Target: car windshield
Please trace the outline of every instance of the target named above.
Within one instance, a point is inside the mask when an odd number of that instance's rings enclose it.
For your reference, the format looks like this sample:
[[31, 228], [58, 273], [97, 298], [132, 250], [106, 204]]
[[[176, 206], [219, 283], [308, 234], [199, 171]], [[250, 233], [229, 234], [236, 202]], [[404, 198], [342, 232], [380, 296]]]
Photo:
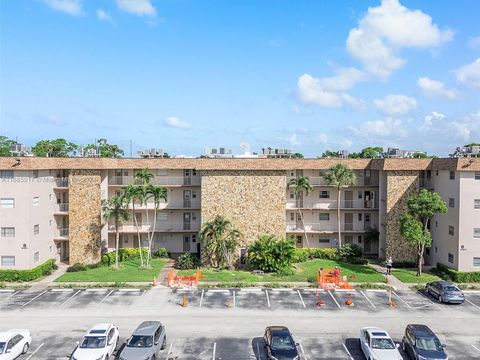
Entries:
[[440, 351], [443, 349], [438, 339], [432, 338], [418, 338], [416, 341], [416, 347], [421, 350], [432, 351]]
[[372, 348], [375, 349], [393, 349], [395, 348], [395, 344], [394, 343], [391, 339], [387, 338], [372, 338]]
[[271, 344], [272, 349], [277, 350], [291, 350], [295, 348], [295, 345], [292, 339], [289, 335], [285, 333], [286, 334], [276, 334], [272, 336], [272, 346]]
[[85, 336], [82, 343], [79, 348], [101, 348], [105, 347], [106, 340], [106, 336], [98, 336], [100, 337], [92, 336]]
[[151, 336], [133, 335], [130, 339], [127, 344], [127, 347], [142, 348], [152, 347], [153, 345], [153, 337]]
[[4, 342], [0, 342], [0, 354], [3, 354], [3, 352], [6, 346], [6, 343]]
[[443, 290], [448, 291], [460, 291], [459, 289], [454, 286], [445, 286], [444, 285]]

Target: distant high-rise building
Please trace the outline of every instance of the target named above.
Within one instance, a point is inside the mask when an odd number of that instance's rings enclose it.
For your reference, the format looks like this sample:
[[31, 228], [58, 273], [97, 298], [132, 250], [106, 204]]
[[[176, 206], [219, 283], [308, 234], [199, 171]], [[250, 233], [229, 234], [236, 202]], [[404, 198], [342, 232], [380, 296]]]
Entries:
[[149, 149], [138, 151], [137, 152], [138, 155], [143, 158], [164, 158], [166, 154], [163, 149], [157, 149], [151, 148], [153, 149]]
[[205, 148], [204, 151], [204, 157], [214, 158], [217, 157], [233, 157], [233, 154], [231, 149], [223, 148], [225, 147], [221, 147], [219, 148]]
[[10, 152], [12, 156], [31, 156], [33, 155], [32, 151], [32, 147], [23, 144], [17, 143], [15, 143], [10, 146]]
[[427, 153], [423, 151], [411, 150], [402, 150], [398, 148], [388, 148], [386, 153], [384, 155], [385, 158], [410, 158], [414, 157], [415, 154], [420, 154], [427, 155]]
[[480, 146], [478, 145], [469, 145], [471, 146], [457, 147], [453, 154], [449, 155], [452, 157], [480, 157]]
[[262, 153], [263, 157], [272, 158], [290, 158], [294, 155], [291, 149], [273, 148], [269, 147], [267, 148], [262, 148]]

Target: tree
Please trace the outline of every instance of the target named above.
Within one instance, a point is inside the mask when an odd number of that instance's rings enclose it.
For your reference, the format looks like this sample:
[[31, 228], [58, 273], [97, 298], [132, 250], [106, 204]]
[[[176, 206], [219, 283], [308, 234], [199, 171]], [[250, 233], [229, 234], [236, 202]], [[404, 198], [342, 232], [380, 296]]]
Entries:
[[202, 256], [205, 264], [209, 266], [221, 268], [232, 267], [233, 260], [233, 256], [238, 246], [241, 235], [239, 231], [235, 229], [229, 220], [223, 216], [217, 215], [214, 219], [205, 223], [204, 224], [200, 232], [200, 236], [203, 252]]
[[413, 158], [429, 158], [432, 157], [427, 155], [427, 154], [419, 152], [417, 152], [413, 154], [412, 157]]
[[130, 184], [123, 188], [124, 192], [125, 201], [132, 204], [132, 209], [131, 214], [137, 233], [138, 242], [138, 246], [140, 257], [140, 265], [143, 269], [144, 266], [143, 257], [143, 247], [141, 241], [141, 237], [140, 233], [137, 219], [135, 215], [135, 202], [138, 201], [140, 202], [142, 199], [142, 189], [139, 185]]
[[99, 156], [101, 157], [116, 158], [120, 157], [124, 155], [124, 150], [122, 149], [117, 145], [113, 144], [109, 144], [105, 141], [104, 141], [97, 144], [89, 144], [83, 147], [83, 152], [87, 151], [91, 149], [98, 149]]
[[280, 270], [286, 270], [290, 269], [294, 259], [295, 251], [295, 238], [278, 239], [273, 235], [262, 235], [254, 243], [249, 246], [248, 251], [248, 258], [249, 262], [254, 268], [268, 272], [276, 272]]
[[339, 158], [340, 156], [339, 152], [327, 150], [326, 150], [322, 153], [321, 158]]
[[[148, 201], [152, 195], [149, 191], [149, 187], [150, 181], [153, 177], [153, 174], [149, 172], [148, 168], [145, 168], [136, 172], [133, 178], [139, 182], [140, 182], [138, 194], [137, 198], [140, 202], [140, 206], [145, 206], [145, 211], [147, 224], [150, 224], [149, 219]], [[147, 239], [149, 242], [150, 236], [150, 230], [148, 227], [147, 232]], [[156, 219], [154, 219], [155, 224]], [[143, 243], [142, 246], [143, 249]], [[148, 253], [147, 256], [148, 258]]]
[[292, 158], [301, 159], [299, 158], [304, 158], [304, 155], [298, 152], [297, 152], [293, 154], [292, 153]]
[[360, 158], [372, 158], [370, 159], [377, 158], [381, 158], [383, 155], [383, 148], [381, 147], [367, 147], [363, 149], [362, 149], [360, 153]]
[[401, 219], [401, 233], [407, 240], [416, 246], [417, 264], [417, 276], [422, 275], [424, 251], [426, 247], [430, 247], [432, 242], [429, 226], [430, 220], [437, 213], [443, 214], [448, 212], [448, 208], [445, 202], [438, 193], [422, 189], [419, 193], [411, 196], [407, 201], [408, 211]]
[[154, 215], [153, 228], [148, 240], [149, 240], [148, 250], [147, 255], [147, 266], [150, 266], [153, 239], [156, 229], [156, 217], [158, 209], [162, 200], [167, 201], [167, 189], [164, 187], [156, 185], [149, 185], [147, 191], [150, 196], [153, 200], [154, 204]]
[[325, 174], [324, 177], [326, 183], [334, 186], [337, 190], [337, 214], [338, 236], [338, 246], [341, 247], [342, 245], [341, 232], [341, 220], [340, 216], [341, 200], [341, 192], [342, 188], [356, 184], [356, 177], [355, 173], [351, 169], [344, 165], [339, 163], [330, 168]]
[[6, 137], [7, 136], [1, 136], [0, 134], [0, 156], [9, 156], [11, 155], [10, 151], [11, 149], [11, 145], [15, 143], [15, 141]]
[[296, 206], [301, 220], [305, 238], [307, 244], [307, 248], [310, 248], [307, 232], [305, 226], [303, 215], [301, 208], [300, 200], [304, 193], [307, 195], [313, 190], [308, 176], [298, 176], [295, 178], [293, 178], [288, 181], [287, 187], [294, 186], [294, 191], [296, 202]]
[[52, 140], [42, 140], [36, 143], [36, 145], [31, 149], [35, 156], [42, 157], [68, 157], [72, 153], [78, 149], [77, 145], [62, 138]]
[[112, 219], [114, 220], [115, 231], [116, 235], [116, 244], [115, 253], [116, 251], [115, 260], [115, 266], [118, 267], [119, 259], [118, 260], [119, 240], [119, 228], [120, 224], [127, 220], [129, 216], [127, 208], [127, 204], [123, 195], [114, 195], [102, 204], [102, 209], [103, 215], [107, 222]]

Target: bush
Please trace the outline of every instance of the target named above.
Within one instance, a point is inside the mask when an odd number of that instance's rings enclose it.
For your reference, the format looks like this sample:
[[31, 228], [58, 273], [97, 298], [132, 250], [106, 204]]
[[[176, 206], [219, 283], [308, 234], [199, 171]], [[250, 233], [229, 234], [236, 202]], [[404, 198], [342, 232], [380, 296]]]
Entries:
[[314, 248], [310, 249], [300, 248], [296, 248], [294, 254], [294, 262], [304, 262], [310, 259], [319, 259], [334, 260], [338, 259], [338, 250], [335, 248]]
[[169, 258], [169, 255], [166, 249], [164, 248], [160, 248], [153, 252], [152, 256], [156, 258]]
[[480, 272], [460, 272], [450, 268], [442, 264], [437, 263], [437, 267], [435, 272], [441, 277], [455, 282], [464, 283], [468, 283], [472, 282], [473, 283], [480, 282]]
[[175, 267], [178, 269], [184, 270], [191, 269], [195, 269], [199, 267], [200, 265], [200, 261], [198, 257], [195, 254], [187, 252], [179, 256], [176, 262]]
[[286, 269], [290, 268], [294, 260], [295, 248], [295, 243], [294, 239], [286, 239], [278, 240], [275, 236], [267, 235], [258, 238], [248, 249], [248, 259], [249, 263], [253, 268], [268, 272], [286, 271]]
[[338, 256], [341, 261], [349, 262], [356, 261], [353, 259], [361, 258], [363, 254], [363, 252], [360, 246], [355, 244], [350, 243], [346, 243], [340, 248], [338, 252]]
[[77, 263], [73, 265], [68, 267], [66, 271], [69, 272], [76, 272], [85, 271], [87, 270], [87, 266], [83, 264], [79, 263]]
[[50, 274], [54, 268], [55, 264], [55, 259], [51, 259], [38, 266], [32, 269], [28, 270], [0, 270], [0, 281], [13, 282], [18, 282], [31, 281]]
[[[120, 262], [140, 257], [140, 250], [137, 248], [122, 248], [118, 250], [119, 263]], [[114, 251], [107, 253], [102, 256], [101, 263], [110, 266], [115, 263], [115, 259], [116, 255], [115, 251]], [[142, 251], [143, 256], [146, 257], [147, 255], [147, 249], [143, 248]]]

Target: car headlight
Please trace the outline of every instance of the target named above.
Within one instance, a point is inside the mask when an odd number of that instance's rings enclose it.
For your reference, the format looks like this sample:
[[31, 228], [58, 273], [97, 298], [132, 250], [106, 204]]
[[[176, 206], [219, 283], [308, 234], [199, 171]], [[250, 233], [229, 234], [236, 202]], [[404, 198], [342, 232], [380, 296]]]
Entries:
[[428, 359], [419, 355], [418, 356], [418, 360], [428, 360]]

